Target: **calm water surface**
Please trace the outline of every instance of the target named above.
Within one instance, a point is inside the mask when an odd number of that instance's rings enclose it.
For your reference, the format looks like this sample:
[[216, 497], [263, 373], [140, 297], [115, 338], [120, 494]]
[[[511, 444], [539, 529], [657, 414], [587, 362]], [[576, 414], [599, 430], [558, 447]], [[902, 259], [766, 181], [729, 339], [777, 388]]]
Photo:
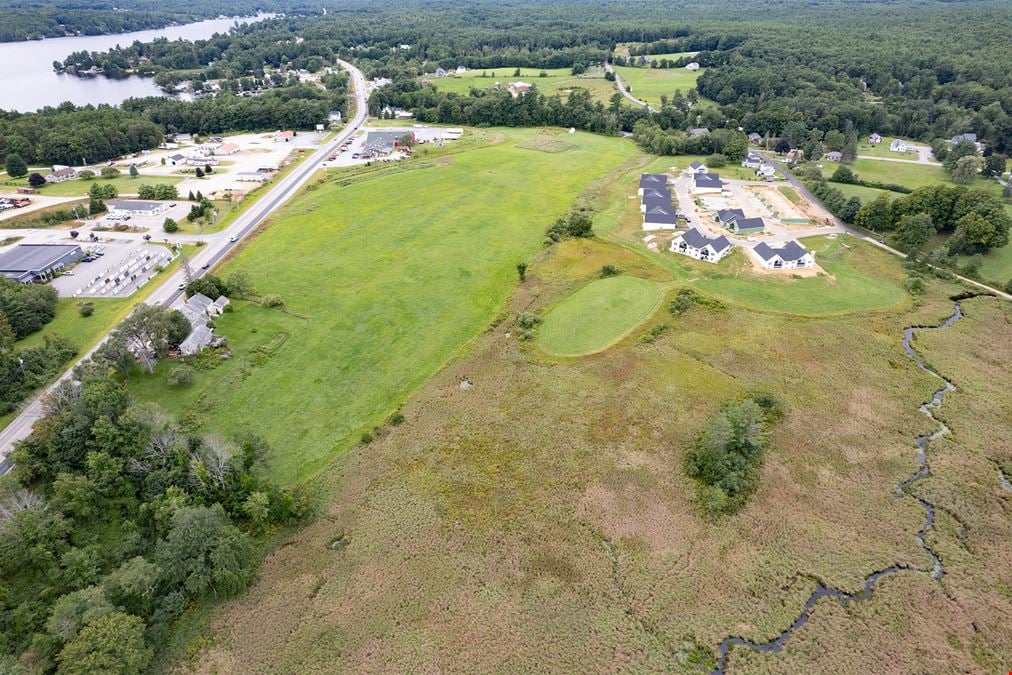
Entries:
[[217, 33], [227, 32], [236, 22], [249, 23], [274, 16], [265, 14], [256, 17], [212, 19], [194, 23], [157, 29], [110, 35], [58, 38], [0, 44], [0, 109], [27, 112], [69, 101], [78, 105], [91, 104], [117, 104], [130, 97], [164, 95], [151, 78], [132, 77], [118, 80], [101, 77], [79, 78], [72, 75], [58, 74], [53, 71], [53, 61], [61, 61], [74, 51], [105, 51], [118, 45], [127, 47], [136, 40], [147, 42], [160, 37], [189, 40], [206, 39]]

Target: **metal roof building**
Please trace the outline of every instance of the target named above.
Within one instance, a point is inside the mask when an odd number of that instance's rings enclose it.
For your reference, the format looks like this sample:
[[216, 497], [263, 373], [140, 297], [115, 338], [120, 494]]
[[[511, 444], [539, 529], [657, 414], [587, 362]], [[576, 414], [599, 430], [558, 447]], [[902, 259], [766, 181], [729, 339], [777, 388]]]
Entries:
[[67, 265], [78, 261], [84, 256], [80, 245], [46, 244], [21, 244], [0, 255], [0, 274], [21, 283], [30, 283], [37, 280], [47, 280], [52, 277], [54, 272], [58, 271]]

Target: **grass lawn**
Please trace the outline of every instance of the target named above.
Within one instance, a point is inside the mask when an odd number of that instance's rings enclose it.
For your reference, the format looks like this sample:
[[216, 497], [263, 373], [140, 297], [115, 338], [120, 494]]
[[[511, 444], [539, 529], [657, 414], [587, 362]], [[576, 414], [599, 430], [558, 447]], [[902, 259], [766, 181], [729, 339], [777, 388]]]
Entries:
[[637, 98], [652, 103], [659, 104], [661, 95], [667, 95], [670, 99], [676, 90], [680, 90], [684, 96], [690, 89], [694, 88], [699, 77], [706, 70], [690, 71], [680, 68], [661, 69], [633, 67], [616, 67], [615, 70], [630, 89], [630, 93]]
[[[569, 68], [548, 69], [520, 68], [520, 76], [514, 75], [516, 67], [502, 67], [498, 68], [470, 71], [465, 74], [436, 78], [430, 75], [419, 79], [429, 79], [438, 90], [467, 95], [472, 87], [482, 90], [492, 88], [498, 81], [504, 89], [511, 83], [521, 81], [536, 85], [540, 92], [547, 95], [561, 94], [564, 98], [570, 90], [587, 89], [595, 99], [606, 103], [617, 90], [612, 82], [604, 79], [604, 68], [590, 68], [584, 75], [574, 76]], [[543, 71], [546, 77], [539, 76]]]
[[[896, 184], [915, 189], [919, 187], [941, 183], [950, 183], [948, 175], [941, 166], [908, 163], [902, 162], [891, 162], [859, 158], [849, 166], [862, 180]], [[831, 162], [823, 162], [823, 175], [830, 177], [839, 165]]]
[[789, 186], [782, 186], [778, 188], [781, 193], [792, 203], [798, 203], [800, 200], [800, 196], [795, 190], [795, 189]]
[[[184, 179], [180, 176], [158, 175], [145, 175], [142, 170], [140, 176], [133, 178], [125, 174], [112, 179], [107, 179], [99, 177], [87, 180], [82, 179], [70, 180], [59, 183], [48, 183], [38, 188], [38, 194], [50, 196], [63, 196], [74, 197], [87, 195], [93, 183], [114, 185], [120, 195], [136, 194], [140, 185], [177, 184]], [[0, 186], [15, 187], [21, 187], [26, 185], [25, 179], [13, 179], [0, 182]]]
[[693, 263], [690, 280], [700, 290], [732, 303], [756, 309], [809, 316], [823, 316], [861, 311], [896, 309], [909, 305], [909, 297], [902, 287], [902, 270], [894, 257], [852, 237], [812, 237], [801, 240], [803, 244], [816, 253], [816, 263], [827, 272], [827, 276], [796, 278], [790, 275], [755, 274], [740, 250], [716, 266], [673, 254], [667, 254], [670, 260]]
[[982, 278], [998, 283], [1000, 287], [1012, 278], [1012, 245], [1007, 245], [1001, 249], [993, 250], [982, 256], [960, 256], [960, 263], [964, 264], [973, 259], [981, 260], [980, 271]]
[[602, 351], [623, 338], [657, 310], [664, 295], [665, 286], [655, 281], [624, 275], [594, 281], [575, 292], [549, 311], [538, 333], [538, 341], [541, 347], [550, 353], [561, 356], [577, 356]]
[[[918, 159], [918, 154], [914, 152], [903, 153], [890, 151], [890, 143], [897, 137], [883, 137], [883, 141], [879, 144], [874, 146], [868, 143], [867, 134], [861, 138], [856, 154], [861, 155], [894, 159], [909, 159], [914, 160]], [[926, 146], [930, 144], [918, 141], [910, 141], [910, 139], [902, 139], [920, 146]]]
[[863, 202], [874, 200], [881, 192], [888, 192], [891, 198], [898, 198], [906, 195], [903, 193], [889, 191], [857, 185], [831, 182], [830, 185], [839, 190], [848, 198], [856, 196]]
[[[407, 162], [340, 173], [296, 198], [221, 271], [248, 269], [261, 293], [278, 293], [299, 317], [245, 306], [220, 320], [221, 330], [234, 344], [235, 357], [217, 370], [198, 373], [193, 389], [179, 393], [163, 388], [164, 374], [133, 379], [133, 393], [157, 401], [202, 431], [230, 435], [247, 431], [263, 435], [276, 450], [270, 464], [276, 478], [286, 483], [310, 475], [392, 413], [403, 400], [493, 319], [516, 278], [515, 264], [536, 252], [550, 221], [567, 210], [586, 185], [638, 153], [629, 141], [586, 134], [564, 134], [565, 152], [544, 152], [516, 147], [540, 133], [536, 130], [484, 131], [489, 145], [470, 150], [418, 156]], [[283, 345], [270, 355], [255, 350], [279, 331], [289, 334]], [[397, 194], [396, 207], [388, 199]]]

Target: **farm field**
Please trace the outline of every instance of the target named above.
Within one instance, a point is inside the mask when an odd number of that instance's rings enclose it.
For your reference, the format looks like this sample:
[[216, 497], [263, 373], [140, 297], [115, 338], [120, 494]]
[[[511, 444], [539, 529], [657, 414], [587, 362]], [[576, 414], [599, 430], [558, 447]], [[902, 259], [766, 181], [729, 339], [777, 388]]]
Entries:
[[[912, 365], [899, 344], [904, 325], [937, 322], [952, 312], [952, 287], [932, 280], [917, 308], [807, 319], [737, 307], [693, 308], [675, 318], [662, 306], [644, 326], [602, 353], [560, 361], [546, 357], [536, 343], [517, 341], [513, 320], [499, 322], [407, 400], [403, 422], [341, 457], [320, 476], [334, 494], [325, 514], [267, 559], [251, 592], [223, 606], [211, 626], [211, 642], [194, 666], [198, 672], [315, 672], [338, 664], [348, 671], [696, 671], [713, 668], [716, 645], [728, 634], [768, 640], [790, 625], [818, 581], [859, 592], [868, 573], [894, 563], [912, 568], [882, 580], [872, 599], [841, 606], [829, 599], [818, 602], [812, 621], [776, 654], [761, 656], [737, 647], [731, 651], [727, 672], [776, 671], [866, 672], [876, 670], [884, 653], [898, 671], [993, 671], [1012, 659], [1012, 643], [1005, 625], [1011, 601], [995, 584], [1007, 577], [1009, 527], [991, 454], [1002, 452], [1001, 428], [1009, 394], [994, 387], [1011, 374], [1005, 329], [1008, 308], [991, 299], [967, 300], [959, 332], [918, 335], [917, 346], [961, 387], [943, 409], [955, 432], [929, 456], [936, 475], [910, 488], [942, 505], [928, 539], [945, 557], [945, 586], [930, 579], [931, 562], [914, 537], [925, 516], [915, 500], [896, 496], [895, 485], [917, 470], [913, 437], [931, 428], [917, 408], [939, 384]], [[759, 388], [785, 400], [787, 414], [771, 437], [757, 492], [741, 512], [712, 523], [698, 516], [681, 466], [685, 452], [719, 406]], [[617, 243], [599, 240], [565, 241], [538, 254], [507, 306], [507, 318], [526, 311], [545, 314], [594, 285], [598, 270], [607, 263], [652, 279], [671, 278], [669, 270]], [[861, 272], [890, 286], [901, 271], [898, 260], [886, 257]], [[655, 322], [669, 327], [649, 344], [637, 338]], [[974, 433], [973, 415], [984, 420], [982, 434]]]
[[[588, 69], [587, 73], [579, 76], [572, 75], [570, 68], [546, 69], [520, 68], [520, 76], [515, 76], [516, 67], [502, 67], [493, 69], [475, 70], [464, 74], [438, 78], [428, 75], [419, 79], [428, 79], [441, 91], [451, 92], [467, 95], [472, 87], [482, 90], [492, 88], [498, 81], [504, 89], [511, 83], [521, 81], [535, 85], [545, 95], [561, 94], [565, 98], [566, 90], [587, 89], [595, 100], [607, 103], [612, 95], [617, 91], [614, 84], [604, 79], [604, 71], [601, 67]], [[541, 77], [543, 71], [547, 76]]]
[[664, 286], [655, 281], [629, 276], [618, 276], [592, 282], [562, 301], [547, 314], [538, 334], [539, 345], [550, 353], [561, 356], [577, 356], [597, 352], [607, 348], [629, 333], [656, 311], [664, 295]]
[[[261, 319], [242, 307], [221, 321], [222, 333], [235, 342], [235, 365], [199, 373], [192, 389], [180, 391], [164, 388], [164, 373], [131, 378], [136, 394], [155, 399], [205, 433], [261, 433], [276, 450], [270, 467], [277, 480], [288, 482], [308, 477], [396, 410], [404, 399], [496, 316], [516, 275], [515, 264], [535, 253], [551, 220], [565, 212], [589, 182], [602, 178], [636, 155], [635, 146], [620, 139], [583, 134], [563, 135], [565, 145], [543, 152], [546, 131], [471, 131], [484, 136], [486, 146], [437, 156], [419, 155], [408, 163], [373, 167], [373, 171], [338, 173], [293, 201], [220, 272], [247, 269], [261, 293], [279, 293], [292, 313], [273, 319], [266, 329], [249, 334]], [[289, 333], [284, 345], [269, 355], [257, 350], [277, 332]], [[387, 197], [400, 194], [395, 218]], [[269, 415], [250, 415], [251, 410], [271, 410]]]
[[616, 67], [615, 70], [625, 83], [630, 86], [632, 95], [647, 102], [659, 104], [661, 95], [672, 97], [676, 90], [680, 90], [684, 96], [690, 89], [694, 88], [698, 78], [706, 70], [690, 71], [680, 68], [671, 68], [667, 69], [631, 67]]
[[[913, 189], [941, 183], [952, 185], [948, 175], [942, 166], [884, 161], [858, 158], [850, 167], [862, 180], [896, 184]], [[1000, 194], [1002, 188], [996, 181], [978, 176], [975, 182], [968, 187], [984, 189]], [[823, 162], [822, 172], [828, 179], [840, 165], [833, 162]]]

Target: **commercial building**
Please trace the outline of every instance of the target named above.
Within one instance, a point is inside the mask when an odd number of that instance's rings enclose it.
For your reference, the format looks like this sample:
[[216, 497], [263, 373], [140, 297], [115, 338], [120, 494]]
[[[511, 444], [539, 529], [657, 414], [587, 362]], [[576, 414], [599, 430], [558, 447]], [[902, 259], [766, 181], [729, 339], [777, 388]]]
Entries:
[[111, 215], [147, 216], [150, 217], [161, 215], [167, 210], [168, 206], [164, 202], [141, 200], [110, 200], [105, 203]]
[[22, 244], [0, 255], [0, 274], [21, 283], [30, 283], [36, 281], [47, 281], [68, 265], [76, 262], [83, 257], [83, 251], [79, 245], [47, 244]]

